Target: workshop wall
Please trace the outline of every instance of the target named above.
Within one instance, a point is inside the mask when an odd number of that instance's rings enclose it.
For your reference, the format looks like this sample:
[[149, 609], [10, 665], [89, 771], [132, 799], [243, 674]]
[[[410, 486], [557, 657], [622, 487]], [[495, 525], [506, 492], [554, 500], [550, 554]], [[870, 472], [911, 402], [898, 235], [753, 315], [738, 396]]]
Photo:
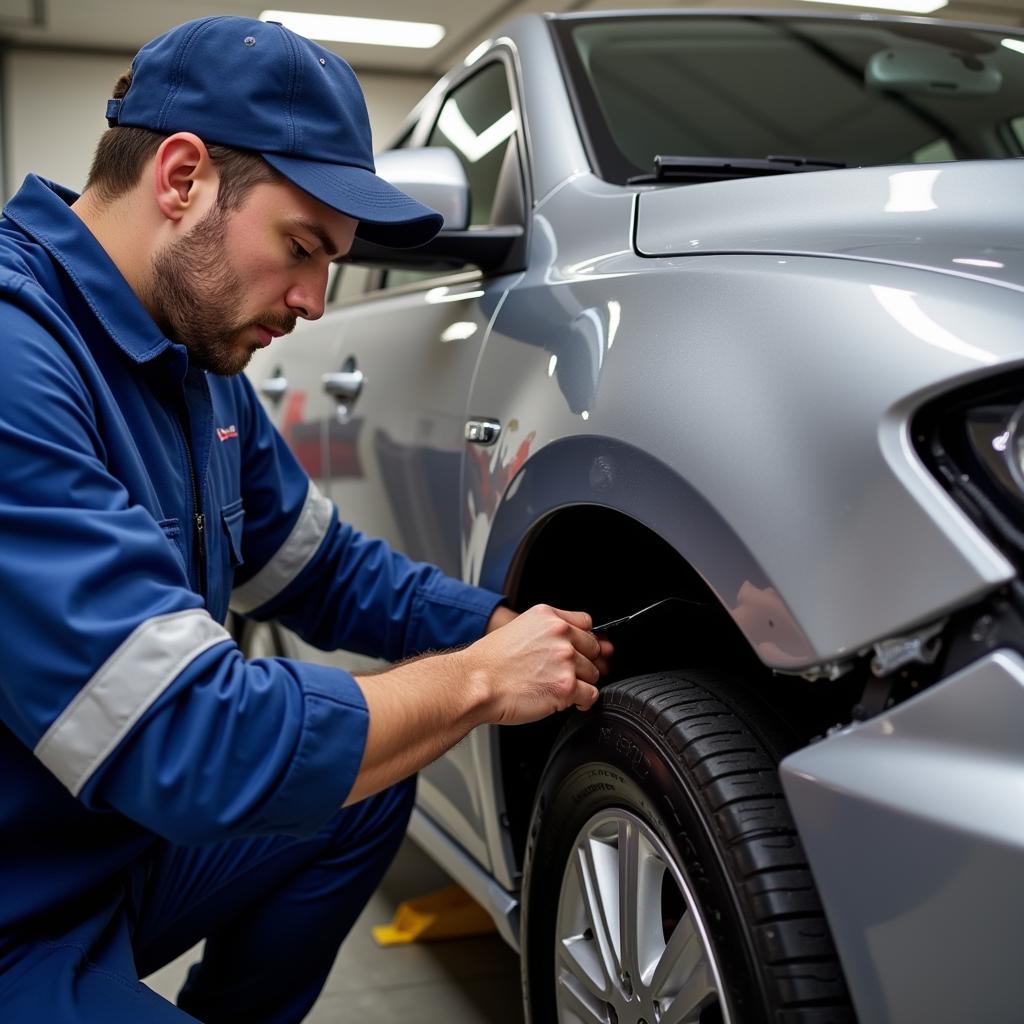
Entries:
[[[80, 191], [84, 184], [96, 142], [105, 128], [104, 111], [113, 83], [131, 63], [131, 56], [99, 55], [13, 48], [3, 53], [4, 201], [17, 190], [27, 173], [34, 172]], [[367, 73], [359, 76], [365, 90], [376, 147], [383, 149], [407, 113], [434, 83], [434, 77]]]

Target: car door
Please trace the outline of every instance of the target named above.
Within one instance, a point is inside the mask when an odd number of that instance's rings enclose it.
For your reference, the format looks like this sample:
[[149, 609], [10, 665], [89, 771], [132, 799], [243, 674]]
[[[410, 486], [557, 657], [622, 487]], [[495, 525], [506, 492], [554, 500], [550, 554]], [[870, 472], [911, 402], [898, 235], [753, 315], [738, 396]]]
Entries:
[[[325, 382], [338, 393], [309, 396], [308, 405], [323, 410], [325, 398], [333, 407], [324, 415], [324, 463], [327, 491], [344, 518], [366, 532], [384, 537], [413, 558], [434, 562], [454, 577], [464, 577], [461, 550], [461, 479], [466, 449], [467, 400], [487, 327], [513, 276], [486, 277], [474, 269], [440, 276], [421, 272], [389, 271], [358, 299], [346, 299], [313, 328], [321, 337], [324, 373], [339, 375]], [[503, 163], [518, 132], [509, 65], [499, 57], [473, 68], [454, 85], [436, 108], [437, 116], [420, 134], [425, 145], [452, 147], [465, 167], [471, 190], [470, 227], [489, 227]], [[419, 805], [481, 863], [489, 864], [473, 754], [470, 745], [462, 745], [421, 773]]]

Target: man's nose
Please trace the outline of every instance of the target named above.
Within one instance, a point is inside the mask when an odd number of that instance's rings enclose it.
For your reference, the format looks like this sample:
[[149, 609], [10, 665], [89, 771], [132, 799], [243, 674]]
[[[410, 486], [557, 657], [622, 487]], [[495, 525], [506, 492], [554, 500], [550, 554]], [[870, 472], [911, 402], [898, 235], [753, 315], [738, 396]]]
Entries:
[[327, 273], [323, 272], [304, 276], [299, 280], [293, 283], [286, 294], [285, 300], [288, 307], [296, 316], [309, 320], [319, 319], [324, 313], [327, 282]]

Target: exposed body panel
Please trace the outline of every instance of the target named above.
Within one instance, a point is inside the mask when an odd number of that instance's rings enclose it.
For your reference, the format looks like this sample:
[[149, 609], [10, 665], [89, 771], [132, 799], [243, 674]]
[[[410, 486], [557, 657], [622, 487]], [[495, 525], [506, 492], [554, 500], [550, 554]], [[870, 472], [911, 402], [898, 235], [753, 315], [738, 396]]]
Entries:
[[880, 1024], [926, 1021], [936, 1024], [1018, 1020], [1024, 1000], [1024, 978], [1019, 969], [1019, 954], [1024, 942], [1024, 898], [1019, 884], [1024, 832], [1018, 811], [1024, 762], [1024, 662], [1016, 652], [996, 652], [894, 710], [791, 755], [782, 765], [783, 781], [809, 853], [862, 1021]]

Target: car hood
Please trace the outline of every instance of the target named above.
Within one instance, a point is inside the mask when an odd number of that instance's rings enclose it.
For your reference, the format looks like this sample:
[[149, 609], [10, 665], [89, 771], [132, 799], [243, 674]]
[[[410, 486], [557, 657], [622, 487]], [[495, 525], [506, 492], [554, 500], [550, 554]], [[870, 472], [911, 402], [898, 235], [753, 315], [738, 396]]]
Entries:
[[757, 253], [817, 255], [901, 264], [977, 278], [1024, 290], [1024, 160], [1007, 159], [943, 164], [875, 167], [800, 173], [685, 186], [664, 186], [638, 194], [635, 222], [635, 247], [640, 256], [659, 257], [717, 253]]

